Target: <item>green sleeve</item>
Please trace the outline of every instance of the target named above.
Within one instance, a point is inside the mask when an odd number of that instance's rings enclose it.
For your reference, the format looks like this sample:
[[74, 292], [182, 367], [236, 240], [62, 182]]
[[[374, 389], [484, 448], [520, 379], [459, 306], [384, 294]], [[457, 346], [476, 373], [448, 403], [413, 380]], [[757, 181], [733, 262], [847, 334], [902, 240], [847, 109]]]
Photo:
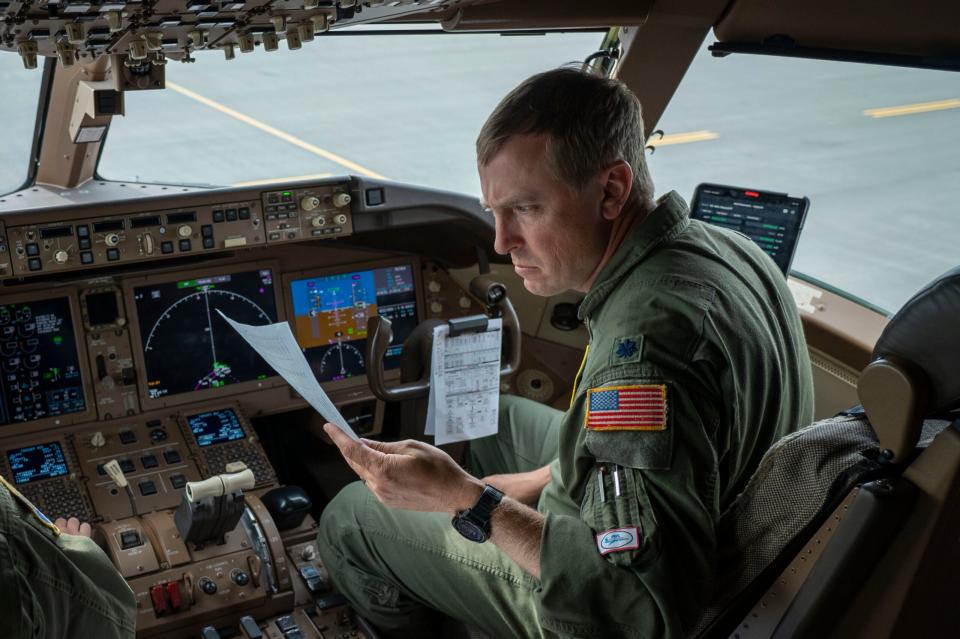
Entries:
[[[660, 431], [591, 431], [580, 427], [578, 436], [580, 456], [575, 474], [580, 495], [580, 517], [547, 515], [541, 542], [541, 590], [537, 601], [542, 625], [559, 636], [594, 637], [636, 637], [685, 636], [696, 623], [712, 592], [716, 539], [715, 535], [717, 456], [711, 439], [716, 426], [716, 410], [710, 397], [693, 381], [645, 364], [605, 371], [589, 383], [594, 388], [665, 384], [668, 404], [666, 428]], [[635, 529], [639, 536], [637, 547], [601, 554], [600, 542], [606, 530]], [[582, 396], [568, 418], [582, 420], [586, 410]], [[611, 469], [617, 468], [620, 497], [616, 497]], [[603, 500], [597, 482], [603, 477]]]

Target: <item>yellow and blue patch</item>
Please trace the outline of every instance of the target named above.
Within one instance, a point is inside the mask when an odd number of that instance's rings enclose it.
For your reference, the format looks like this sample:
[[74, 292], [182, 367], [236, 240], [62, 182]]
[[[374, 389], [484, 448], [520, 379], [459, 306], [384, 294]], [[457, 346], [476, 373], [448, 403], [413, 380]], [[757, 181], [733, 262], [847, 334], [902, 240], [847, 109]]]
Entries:
[[21, 502], [43, 526], [49, 530], [56, 536], [61, 536], [61, 531], [57, 526], [28, 499], [17, 490], [14, 486], [9, 483], [0, 475], [0, 486], [5, 487], [15, 499]]
[[667, 385], [650, 384], [592, 388], [587, 391], [586, 405], [587, 409], [585, 417], [584, 428], [591, 430], [607, 430], [612, 431], [623, 430], [662, 431], [667, 429]]

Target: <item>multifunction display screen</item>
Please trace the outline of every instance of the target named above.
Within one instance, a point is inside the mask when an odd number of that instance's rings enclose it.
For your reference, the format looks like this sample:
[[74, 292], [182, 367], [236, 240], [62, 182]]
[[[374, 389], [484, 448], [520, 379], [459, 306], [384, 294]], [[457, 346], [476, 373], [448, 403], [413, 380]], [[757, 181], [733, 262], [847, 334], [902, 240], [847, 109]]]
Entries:
[[290, 285], [296, 338], [319, 381], [343, 380], [366, 373], [365, 354], [368, 318], [379, 315], [391, 320], [393, 339], [384, 359], [384, 368], [389, 369], [399, 367], [403, 342], [417, 325], [416, 293], [413, 267], [408, 264], [292, 280]]
[[782, 194], [709, 184], [700, 184], [697, 189], [693, 203], [691, 216], [715, 225], [736, 230], [751, 238], [772, 258], [785, 275], [789, 270], [809, 203], [809, 199], [792, 197]]
[[186, 418], [198, 446], [203, 447], [243, 439], [246, 435], [236, 413], [231, 409], [221, 409], [223, 410], [210, 411], [190, 416]]
[[84, 411], [86, 406], [69, 298], [61, 297], [39, 301], [0, 305], [0, 368], [2, 372], [0, 407], [0, 424], [18, 423]]
[[67, 475], [69, 471], [68, 464], [58, 442], [44, 443], [8, 451], [7, 456], [13, 477], [14, 483], [18, 485], [44, 479]]
[[253, 325], [266, 325], [277, 321], [273, 276], [270, 268], [229, 274], [207, 276], [135, 287], [134, 298], [146, 371], [148, 395], [154, 399], [181, 393], [220, 388], [228, 385], [263, 379], [275, 375], [271, 368], [219, 314], [218, 310], [237, 322]]

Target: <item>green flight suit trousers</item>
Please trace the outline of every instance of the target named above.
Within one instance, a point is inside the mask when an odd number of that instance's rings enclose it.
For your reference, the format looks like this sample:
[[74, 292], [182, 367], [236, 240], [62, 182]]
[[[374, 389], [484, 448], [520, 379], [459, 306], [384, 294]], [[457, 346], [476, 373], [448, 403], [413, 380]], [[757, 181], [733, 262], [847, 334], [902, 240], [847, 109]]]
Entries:
[[[346, 595], [360, 614], [393, 637], [439, 637], [443, 619], [437, 611], [480, 628], [494, 637], [540, 637], [533, 595], [540, 584], [493, 544], [469, 542], [453, 529], [449, 515], [386, 509], [361, 482], [346, 486], [326, 508], [321, 519], [318, 543], [321, 555], [336, 587]], [[499, 434], [470, 442], [467, 467], [477, 478], [493, 474], [523, 472], [541, 467], [556, 460], [561, 412], [519, 397], [505, 396], [501, 399]], [[541, 496], [539, 508], [575, 515], [579, 509], [560, 495], [555, 462], [552, 466], [552, 480]]]

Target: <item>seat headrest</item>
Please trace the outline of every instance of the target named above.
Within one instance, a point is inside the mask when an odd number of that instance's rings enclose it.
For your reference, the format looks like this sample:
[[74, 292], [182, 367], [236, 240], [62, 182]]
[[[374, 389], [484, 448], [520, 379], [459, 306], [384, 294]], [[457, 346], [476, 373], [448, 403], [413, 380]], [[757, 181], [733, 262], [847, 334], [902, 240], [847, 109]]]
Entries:
[[891, 357], [908, 362], [925, 373], [930, 387], [925, 415], [938, 415], [960, 408], [960, 266], [938, 277], [913, 296], [890, 321], [877, 342], [871, 360]]

